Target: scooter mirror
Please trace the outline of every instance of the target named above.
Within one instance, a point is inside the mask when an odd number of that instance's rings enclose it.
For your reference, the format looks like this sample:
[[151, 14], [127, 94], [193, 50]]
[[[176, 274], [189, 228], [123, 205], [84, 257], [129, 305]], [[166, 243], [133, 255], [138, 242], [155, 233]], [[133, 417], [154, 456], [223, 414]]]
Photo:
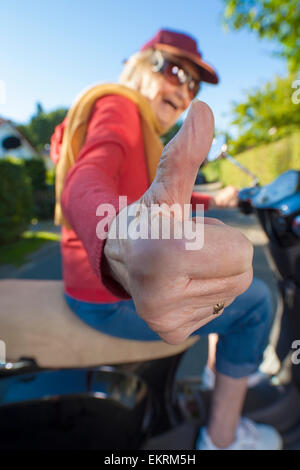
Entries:
[[213, 161], [221, 157], [222, 153], [226, 152], [227, 148], [226, 139], [224, 135], [218, 135], [214, 137], [214, 138], [209, 152], [207, 158], [208, 161]]
[[206, 160], [207, 162], [214, 161], [218, 159], [224, 158], [229, 161], [237, 167], [242, 171], [251, 177], [253, 181], [252, 186], [258, 186], [259, 184], [258, 179], [255, 174], [251, 172], [251, 171], [238, 161], [236, 160], [227, 153], [227, 146], [226, 139], [225, 135], [220, 134], [215, 136], [212, 143], [211, 147]]

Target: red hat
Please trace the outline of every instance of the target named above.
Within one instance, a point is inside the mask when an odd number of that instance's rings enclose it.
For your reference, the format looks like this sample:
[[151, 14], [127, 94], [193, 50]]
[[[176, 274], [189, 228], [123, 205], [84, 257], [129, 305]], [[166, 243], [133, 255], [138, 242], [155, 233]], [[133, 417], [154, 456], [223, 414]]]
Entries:
[[203, 81], [210, 83], [217, 84], [219, 80], [216, 72], [212, 67], [202, 60], [202, 55], [198, 50], [196, 41], [191, 37], [185, 34], [169, 30], [161, 29], [156, 33], [154, 37], [147, 42], [139, 51], [143, 51], [152, 48], [163, 50], [175, 55], [188, 59], [200, 68], [202, 82]]

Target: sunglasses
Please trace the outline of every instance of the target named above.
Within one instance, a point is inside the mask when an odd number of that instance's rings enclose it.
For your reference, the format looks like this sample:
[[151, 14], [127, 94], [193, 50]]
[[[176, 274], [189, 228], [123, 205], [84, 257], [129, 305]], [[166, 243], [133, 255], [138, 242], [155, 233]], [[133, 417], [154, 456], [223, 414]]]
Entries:
[[195, 98], [200, 89], [200, 80], [196, 79], [183, 68], [182, 65], [177, 63], [173, 60], [163, 57], [163, 59], [153, 70], [156, 72], [162, 73], [167, 80], [174, 85], [180, 86], [186, 83], [188, 84], [189, 95], [191, 99]]

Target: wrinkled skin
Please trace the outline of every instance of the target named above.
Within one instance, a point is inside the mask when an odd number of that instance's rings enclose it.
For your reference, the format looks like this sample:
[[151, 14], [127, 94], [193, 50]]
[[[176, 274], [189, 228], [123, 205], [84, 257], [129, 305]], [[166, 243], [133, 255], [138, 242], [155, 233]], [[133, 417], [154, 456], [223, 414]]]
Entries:
[[[185, 249], [185, 241], [173, 239], [167, 240], [130, 240], [113, 240], [108, 237], [104, 251], [112, 277], [120, 283], [133, 298], [138, 313], [155, 332], [167, 343], [176, 344], [180, 343], [196, 330], [218, 316], [213, 314], [213, 306], [219, 302], [225, 302], [225, 307], [248, 288], [252, 280], [252, 262], [253, 252], [252, 245], [238, 230], [228, 226], [215, 219], [204, 218], [202, 222], [194, 223], [204, 223], [204, 245], [202, 249], [189, 251]], [[155, 179], [140, 201], [148, 207], [153, 203], [180, 204], [189, 204], [198, 168], [207, 155], [213, 136], [214, 122], [212, 112], [206, 104], [196, 100], [192, 103], [188, 116], [179, 132], [163, 151]], [[184, 220], [173, 219], [173, 224], [185, 224]], [[226, 311], [219, 313], [226, 315]]]

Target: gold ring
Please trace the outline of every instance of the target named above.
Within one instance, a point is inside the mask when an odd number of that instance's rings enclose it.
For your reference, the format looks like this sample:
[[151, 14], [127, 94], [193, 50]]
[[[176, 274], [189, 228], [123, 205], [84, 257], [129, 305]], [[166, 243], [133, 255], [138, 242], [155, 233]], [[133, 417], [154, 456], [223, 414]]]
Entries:
[[218, 303], [214, 305], [213, 310], [213, 314], [216, 315], [220, 313], [224, 308], [225, 304], [224, 302], [218, 302]]

